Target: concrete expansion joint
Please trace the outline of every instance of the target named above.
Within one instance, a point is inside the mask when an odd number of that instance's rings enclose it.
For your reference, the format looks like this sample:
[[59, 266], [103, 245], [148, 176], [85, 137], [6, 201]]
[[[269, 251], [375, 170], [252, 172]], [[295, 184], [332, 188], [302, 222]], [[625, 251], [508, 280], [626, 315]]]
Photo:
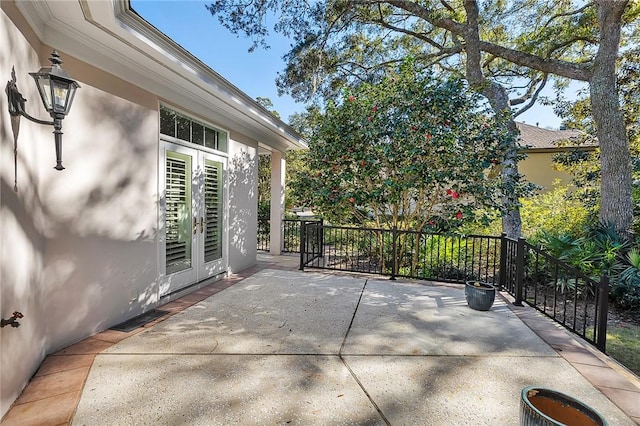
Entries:
[[356, 315], [364, 294], [367, 284], [369, 280], [365, 279], [364, 283], [361, 289], [359, 297], [354, 310], [348, 327], [341, 345], [339, 352], [339, 355], [342, 359], [343, 348], [344, 350], [349, 333], [352, 328]]
[[346, 332], [341, 346], [339, 351], [338, 356], [344, 366], [365, 395], [386, 425], [390, 426], [391, 424], [372, 396], [367, 390], [356, 374], [343, 356], [343, 350], [346, 344], [346, 342], [353, 324], [369, 280], [366, 278], [363, 285], [350, 322]]

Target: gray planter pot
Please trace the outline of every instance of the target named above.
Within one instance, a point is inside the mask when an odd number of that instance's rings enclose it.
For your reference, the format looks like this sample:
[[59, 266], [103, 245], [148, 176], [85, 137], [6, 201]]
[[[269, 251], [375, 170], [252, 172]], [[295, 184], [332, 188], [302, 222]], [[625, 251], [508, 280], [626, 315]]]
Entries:
[[521, 394], [520, 411], [520, 426], [562, 426], [566, 425], [573, 426], [608, 426], [606, 420], [597, 412], [583, 403], [569, 396], [553, 390], [539, 387], [530, 386], [523, 389]]
[[477, 281], [467, 281], [465, 287], [465, 296], [469, 307], [475, 310], [484, 311], [488, 311], [494, 303], [495, 297], [495, 287], [489, 284]]

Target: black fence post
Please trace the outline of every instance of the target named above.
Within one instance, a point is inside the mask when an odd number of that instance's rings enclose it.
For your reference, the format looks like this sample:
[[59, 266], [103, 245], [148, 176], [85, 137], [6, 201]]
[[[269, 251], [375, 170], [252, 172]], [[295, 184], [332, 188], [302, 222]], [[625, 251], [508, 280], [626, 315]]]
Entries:
[[304, 269], [305, 257], [306, 227], [306, 223], [303, 219], [300, 223], [300, 261], [299, 270], [303, 271]]
[[605, 353], [606, 349], [607, 328], [608, 314], [609, 281], [609, 278], [606, 274], [601, 277], [599, 288], [598, 299], [597, 301], [598, 305], [597, 309], [598, 309], [596, 337], [596, 346], [601, 352]]
[[524, 289], [524, 277], [525, 261], [524, 263], [525, 255], [525, 238], [520, 237], [517, 242], [516, 265], [516, 273], [515, 298], [514, 305], [522, 306]]
[[392, 231], [392, 262], [391, 266], [392, 268], [390, 280], [396, 280], [397, 266], [397, 226], [394, 225]]
[[319, 254], [320, 258], [324, 258], [324, 223], [323, 218], [320, 219], [319, 238], [319, 242], [320, 252]]
[[506, 284], [507, 266], [507, 234], [503, 232], [500, 239], [500, 256], [499, 273], [498, 290], [500, 291], [504, 288]]

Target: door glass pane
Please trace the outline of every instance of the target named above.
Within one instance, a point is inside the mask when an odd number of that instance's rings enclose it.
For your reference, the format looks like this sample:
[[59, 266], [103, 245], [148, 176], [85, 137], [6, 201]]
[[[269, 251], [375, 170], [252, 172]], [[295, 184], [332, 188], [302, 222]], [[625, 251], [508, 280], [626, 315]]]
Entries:
[[205, 128], [205, 146], [208, 148], [214, 149], [218, 149], [218, 132], [214, 130], [209, 128]]
[[206, 226], [206, 230], [204, 244], [204, 255], [205, 263], [222, 258], [222, 204], [223, 200], [222, 173], [222, 163], [209, 160], [205, 160], [204, 195]]
[[227, 152], [227, 134], [223, 132], [218, 132], [218, 145], [216, 149], [220, 151]]
[[166, 273], [168, 274], [191, 268], [192, 232], [191, 223], [192, 219], [191, 208], [191, 182], [192, 170], [191, 157], [183, 154], [167, 151], [166, 168]]
[[175, 137], [176, 132], [175, 129], [175, 124], [176, 116], [175, 112], [161, 106], [160, 111], [160, 133], [171, 136]]
[[192, 122], [192, 138], [191, 142], [195, 144], [202, 145], [204, 144], [204, 126], [201, 124], [196, 122]]
[[177, 116], [177, 133], [176, 137], [185, 141], [190, 142], [191, 140], [191, 120], [185, 117], [181, 116]]

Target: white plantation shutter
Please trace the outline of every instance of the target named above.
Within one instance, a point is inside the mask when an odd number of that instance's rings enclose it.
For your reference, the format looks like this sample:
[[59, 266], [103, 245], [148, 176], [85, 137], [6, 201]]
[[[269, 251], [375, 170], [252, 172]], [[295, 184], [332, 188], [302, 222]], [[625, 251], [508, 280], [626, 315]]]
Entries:
[[222, 206], [223, 198], [222, 175], [223, 165], [221, 163], [205, 159], [204, 196], [206, 227], [204, 246], [204, 255], [205, 263], [222, 258]]
[[167, 150], [166, 168], [166, 273], [173, 273], [191, 267], [191, 177], [192, 173], [191, 162], [191, 157]]

